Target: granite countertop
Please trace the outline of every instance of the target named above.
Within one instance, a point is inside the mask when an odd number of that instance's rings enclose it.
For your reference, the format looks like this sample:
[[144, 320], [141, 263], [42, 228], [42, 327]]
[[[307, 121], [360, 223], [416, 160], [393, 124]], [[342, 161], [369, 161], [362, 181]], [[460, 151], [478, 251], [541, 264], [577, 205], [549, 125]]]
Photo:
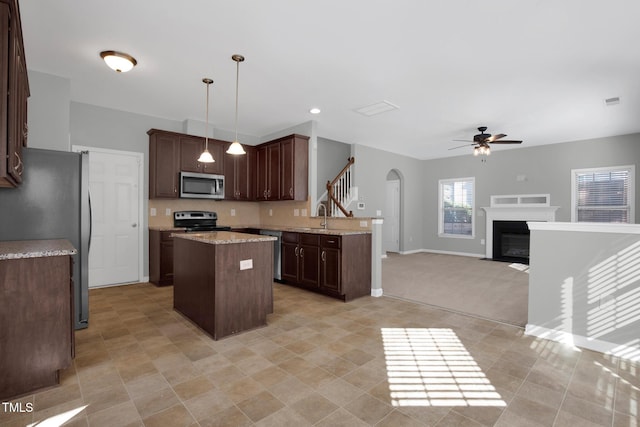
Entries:
[[[231, 229], [253, 228], [263, 230], [283, 231], [305, 233], [331, 235], [346, 235], [367, 234], [371, 234], [371, 230], [330, 229], [325, 229], [321, 227], [286, 226], [270, 225], [266, 226], [244, 225], [232, 225]], [[165, 226], [159, 225], [149, 226], [149, 230], [162, 231], [185, 231], [186, 229], [182, 227], [174, 227], [169, 225]]]
[[4, 260], [30, 258], [37, 258], [55, 256], [60, 256], [75, 255], [77, 251], [68, 240], [62, 239], [57, 239], [53, 240], [35, 240], [13, 241], [0, 241], [0, 260]]
[[277, 240], [277, 237], [259, 235], [225, 231], [215, 231], [211, 232], [183, 233], [172, 234], [172, 237], [196, 241], [209, 244], [227, 244], [260, 242]]
[[371, 230], [359, 230], [337, 229], [325, 229], [320, 227], [316, 228], [312, 227], [301, 227], [279, 226], [267, 226], [260, 229], [271, 230], [292, 232], [305, 233], [315, 234], [334, 235], [348, 235], [367, 234], [371, 234]]

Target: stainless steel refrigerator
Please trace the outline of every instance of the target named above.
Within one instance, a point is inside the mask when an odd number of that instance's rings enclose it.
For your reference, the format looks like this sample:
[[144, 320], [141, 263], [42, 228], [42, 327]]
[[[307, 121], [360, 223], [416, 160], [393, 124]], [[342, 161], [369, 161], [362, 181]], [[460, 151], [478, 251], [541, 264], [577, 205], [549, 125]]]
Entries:
[[89, 162], [88, 153], [76, 153], [28, 148], [24, 148], [23, 153], [24, 172], [22, 184], [17, 188], [0, 188], [0, 240], [7, 241], [15, 240], [68, 239], [78, 251], [74, 258], [73, 272], [75, 311], [74, 321], [76, 329], [86, 328], [88, 324], [88, 257], [91, 229], [91, 214], [89, 192]]

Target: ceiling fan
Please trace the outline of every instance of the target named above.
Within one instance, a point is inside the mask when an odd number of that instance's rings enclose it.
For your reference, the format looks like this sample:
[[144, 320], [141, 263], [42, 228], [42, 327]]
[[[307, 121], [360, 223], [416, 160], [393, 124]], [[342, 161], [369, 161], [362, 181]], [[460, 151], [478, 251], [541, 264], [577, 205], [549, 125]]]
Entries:
[[506, 137], [506, 134], [499, 134], [493, 135], [486, 133], [487, 127], [485, 126], [481, 126], [477, 128], [480, 133], [473, 136], [473, 141], [459, 140], [453, 140], [456, 141], [472, 142], [461, 146], [450, 148], [449, 150], [470, 146], [474, 146], [474, 156], [481, 155], [490, 155], [490, 144], [520, 144], [523, 142], [519, 140], [503, 140], [502, 138]]

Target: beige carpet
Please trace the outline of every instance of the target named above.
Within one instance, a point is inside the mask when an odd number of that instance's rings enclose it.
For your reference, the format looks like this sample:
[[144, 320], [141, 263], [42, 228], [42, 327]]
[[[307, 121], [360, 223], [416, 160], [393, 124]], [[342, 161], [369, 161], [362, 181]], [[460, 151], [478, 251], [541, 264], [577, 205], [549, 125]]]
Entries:
[[402, 255], [390, 253], [382, 262], [382, 286], [384, 295], [410, 300], [509, 324], [520, 326], [525, 326], [527, 322], [528, 305], [528, 273], [511, 267], [509, 263], [486, 260], [470, 257], [428, 253]]

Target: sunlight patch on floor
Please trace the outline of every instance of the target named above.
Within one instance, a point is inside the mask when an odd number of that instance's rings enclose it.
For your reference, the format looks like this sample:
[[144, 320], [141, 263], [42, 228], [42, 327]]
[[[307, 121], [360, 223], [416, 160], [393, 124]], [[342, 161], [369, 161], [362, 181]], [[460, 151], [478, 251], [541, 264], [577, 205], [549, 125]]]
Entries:
[[381, 328], [385, 354], [391, 402], [393, 406], [480, 406], [505, 407], [506, 403], [466, 349], [453, 330], [446, 328]]

